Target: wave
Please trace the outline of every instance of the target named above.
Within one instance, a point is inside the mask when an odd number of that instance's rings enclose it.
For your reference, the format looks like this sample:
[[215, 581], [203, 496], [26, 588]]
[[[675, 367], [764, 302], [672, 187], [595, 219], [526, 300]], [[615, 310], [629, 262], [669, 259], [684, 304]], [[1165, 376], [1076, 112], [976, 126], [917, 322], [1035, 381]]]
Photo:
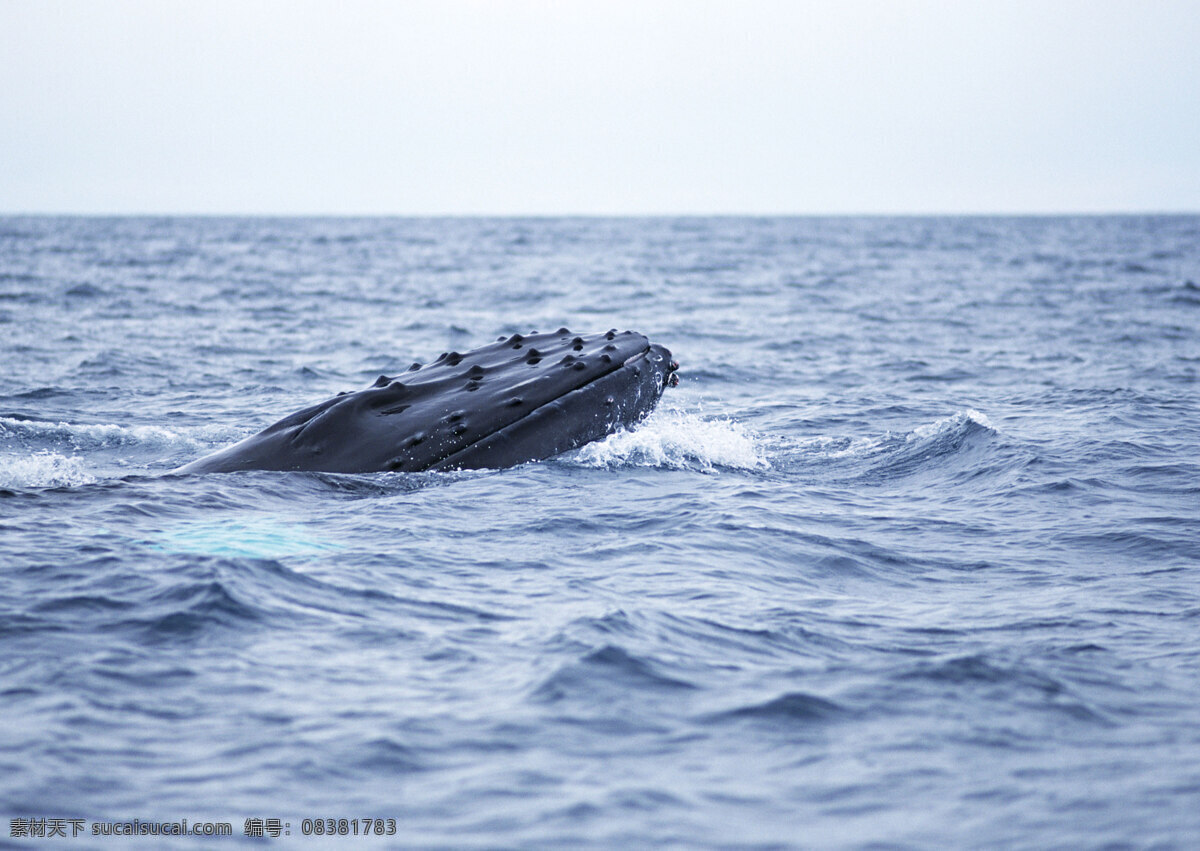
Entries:
[[919, 426], [905, 437], [906, 441], [912, 441], [936, 436], [949, 433], [962, 433], [974, 431], [983, 431], [998, 433], [997, 429], [986, 415], [974, 409], [968, 408], [924, 426]]
[[225, 626], [243, 628], [248, 624], [262, 620], [268, 611], [238, 597], [230, 583], [216, 578], [176, 584], [162, 590], [137, 606], [135, 614], [120, 619], [108, 628], [136, 630], [152, 641], [169, 641], [179, 638], [187, 638]]
[[962, 694], [964, 689], [987, 689], [990, 700], [1020, 700], [1027, 709], [1064, 715], [1076, 722], [1089, 722], [1107, 726], [1112, 723], [1101, 711], [1075, 694], [1069, 683], [1026, 663], [1008, 663], [992, 660], [982, 653], [932, 661], [924, 661], [890, 676], [895, 683], [922, 681]]
[[0, 420], [0, 487], [13, 488], [70, 487], [93, 483], [106, 476], [128, 473], [131, 466], [174, 467], [181, 458], [192, 457], [244, 436], [239, 430], [221, 426], [206, 426], [178, 431], [151, 425], [84, 424], [37, 420], [15, 416], [2, 416]]
[[210, 448], [214, 444], [238, 438], [240, 431], [222, 426], [207, 426], [177, 431], [158, 426], [137, 425], [127, 426], [112, 424], [79, 424], [10, 417], [0, 417], [0, 441], [7, 440], [65, 445], [81, 451], [89, 451], [129, 446], [178, 451], [193, 451]]
[[774, 726], [791, 722], [812, 722], [832, 719], [846, 714], [846, 709], [839, 704], [819, 696], [803, 692], [792, 691], [761, 703], [753, 703], [710, 715], [708, 719], [712, 721], [728, 721], [745, 720], [760, 721]]
[[574, 463], [590, 467], [612, 467], [631, 466], [697, 470], [709, 473], [719, 467], [748, 470], [769, 468], [769, 463], [758, 441], [738, 422], [726, 419], [707, 419], [684, 411], [659, 409], [632, 431], [620, 430], [604, 439], [587, 445], [573, 454]]
[[953, 457], [1000, 433], [988, 417], [977, 410], [969, 408], [901, 433], [888, 431], [881, 435], [857, 438], [820, 436], [797, 440], [782, 448], [780, 453], [794, 462], [808, 463], [847, 462], [867, 462], [875, 473], [886, 472], [901, 474], [929, 467], [941, 460]]
[[655, 693], [670, 693], [697, 688], [694, 684], [671, 676], [658, 670], [655, 662], [612, 644], [589, 650], [583, 655], [562, 665], [534, 689], [531, 696], [538, 703], [554, 703], [565, 700], [572, 700], [591, 705], [624, 701], [640, 694], [645, 697]]

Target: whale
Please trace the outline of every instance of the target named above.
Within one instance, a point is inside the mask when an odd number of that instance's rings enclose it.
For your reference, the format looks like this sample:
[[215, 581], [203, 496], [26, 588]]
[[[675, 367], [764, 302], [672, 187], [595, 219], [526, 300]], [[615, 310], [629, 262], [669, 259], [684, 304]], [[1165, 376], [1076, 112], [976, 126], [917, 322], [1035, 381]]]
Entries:
[[430, 363], [413, 363], [405, 373], [392, 377], [382, 375], [368, 388], [341, 394], [293, 413], [245, 440], [173, 470], [178, 474], [223, 473], [251, 470], [351, 473], [442, 471], [466, 469], [498, 469], [550, 458], [638, 423], [654, 409], [666, 387], [678, 385], [678, 365], [668, 349], [633, 331], [577, 334], [564, 327], [553, 333], [514, 334], [464, 353], [446, 352]]

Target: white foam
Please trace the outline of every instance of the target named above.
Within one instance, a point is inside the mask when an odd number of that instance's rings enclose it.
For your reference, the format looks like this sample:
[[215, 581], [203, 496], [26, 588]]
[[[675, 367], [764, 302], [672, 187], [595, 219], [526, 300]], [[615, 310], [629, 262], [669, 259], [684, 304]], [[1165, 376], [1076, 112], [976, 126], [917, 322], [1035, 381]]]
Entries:
[[769, 466], [756, 440], [736, 421], [725, 419], [705, 419], [690, 413], [660, 409], [633, 431], [619, 431], [602, 440], [587, 445], [576, 453], [573, 460], [585, 466], [606, 467], [623, 465], [708, 470], [718, 467], [745, 469], [761, 469]]
[[15, 488], [40, 488], [77, 486], [95, 482], [96, 478], [85, 469], [81, 458], [64, 456], [56, 453], [40, 452], [28, 455], [0, 455], [0, 487]]

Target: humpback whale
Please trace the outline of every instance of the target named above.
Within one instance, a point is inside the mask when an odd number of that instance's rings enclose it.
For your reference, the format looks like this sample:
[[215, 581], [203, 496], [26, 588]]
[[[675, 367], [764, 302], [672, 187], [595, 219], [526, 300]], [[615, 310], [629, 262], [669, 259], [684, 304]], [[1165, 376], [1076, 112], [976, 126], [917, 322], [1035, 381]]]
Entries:
[[415, 363], [399, 377], [380, 376], [369, 388], [342, 394], [290, 415], [249, 438], [179, 468], [176, 473], [203, 473], [260, 470], [352, 473], [497, 468], [546, 459], [635, 424], [654, 408], [666, 387], [678, 384], [677, 365], [667, 349], [632, 331], [579, 335], [562, 328], [553, 333], [510, 336], [465, 353], [447, 352], [428, 364]]

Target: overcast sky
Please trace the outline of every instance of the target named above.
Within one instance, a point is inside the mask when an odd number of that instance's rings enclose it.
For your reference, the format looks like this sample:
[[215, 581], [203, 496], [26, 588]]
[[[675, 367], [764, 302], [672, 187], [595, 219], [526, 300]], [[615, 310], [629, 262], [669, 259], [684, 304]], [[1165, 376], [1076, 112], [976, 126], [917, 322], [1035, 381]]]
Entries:
[[1072, 212], [1200, 210], [1200, 1], [1058, 2], [1047, 0], [762, 2], [507, 0], [412, 2], [61, 2], [0, 0], [0, 212], [395, 213], [399, 214]]

